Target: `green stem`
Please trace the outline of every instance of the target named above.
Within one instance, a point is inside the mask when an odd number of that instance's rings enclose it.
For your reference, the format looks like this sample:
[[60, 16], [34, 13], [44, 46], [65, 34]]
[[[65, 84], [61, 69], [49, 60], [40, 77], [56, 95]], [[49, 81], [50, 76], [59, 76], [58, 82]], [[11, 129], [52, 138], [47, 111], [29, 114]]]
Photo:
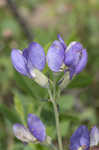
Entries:
[[59, 120], [59, 114], [57, 108], [57, 106], [55, 100], [54, 100], [51, 92], [49, 88], [48, 91], [50, 98], [51, 103], [52, 102], [54, 110], [56, 122], [56, 128], [58, 139], [59, 150], [63, 150], [62, 139], [60, 131]]
[[56, 97], [56, 80], [54, 76], [54, 73], [53, 76], [53, 97], [54, 101]]

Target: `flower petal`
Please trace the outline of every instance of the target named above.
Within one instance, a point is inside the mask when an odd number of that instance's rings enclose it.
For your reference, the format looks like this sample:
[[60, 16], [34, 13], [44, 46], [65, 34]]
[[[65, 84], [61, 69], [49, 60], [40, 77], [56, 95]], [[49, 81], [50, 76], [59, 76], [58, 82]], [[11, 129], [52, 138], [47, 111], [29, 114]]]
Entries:
[[29, 114], [28, 117], [28, 125], [29, 129], [32, 134], [37, 140], [41, 142], [45, 141], [46, 137], [46, 133], [44, 124], [43, 124], [39, 118], [35, 115], [33, 114]]
[[81, 61], [80, 59], [79, 63], [76, 68], [75, 71], [76, 74], [80, 73], [85, 67], [87, 63], [88, 59], [88, 56], [85, 48], [84, 50], [83, 48], [82, 52]]
[[29, 45], [28, 50], [29, 50], [28, 61], [28, 67], [31, 71], [34, 67], [35, 68], [41, 71], [42, 70], [44, 69], [46, 61], [46, 58], [45, 53], [43, 47], [39, 44], [35, 42], [33, 42]]
[[23, 50], [23, 55], [26, 59], [27, 60], [28, 60], [29, 50], [30, 49], [26, 48]]
[[85, 67], [87, 63], [87, 58], [88, 60], [87, 56], [88, 58], [87, 53], [85, 48], [84, 50], [82, 44], [79, 43], [79, 42], [71, 42], [69, 46], [67, 48], [65, 53], [65, 57], [64, 62], [67, 67], [69, 67], [70, 73], [70, 78], [71, 80], [74, 75], [75, 73], [75, 75], [80, 73]]
[[67, 51], [68, 51], [72, 50], [77, 52], [82, 50], [83, 48], [82, 44], [79, 42], [74, 41], [70, 43], [66, 50]]
[[63, 45], [64, 49], [64, 51], [67, 47], [64, 41], [60, 35], [59, 33], [57, 36], [62, 45]]
[[14, 67], [17, 71], [23, 75], [27, 76], [28, 74], [26, 66], [26, 60], [22, 54], [23, 53], [19, 50], [15, 49], [13, 49], [11, 53], [11, 57], [12, 63]]
[[62, 66], [64, 59], [64, 49], [62, 45], [59, 41], [56, 40], [56, 42], [55, 40], [48, 50], [47, 56], [47, 60], [49, 68], [53, 71], [55, 72], [59, 72], [61, 66]]
[[79, 150], [80, 147], [79, 144], [74, 144], [72, 145], [71, 143], [70, 148], [70, 150]]
[[83, 48], [81, 44], [78, 42], [73, 41], [75, 42], [71, 42], [67, 48], [66, 50], [64, 62], [66, 66], [67, 64], [68, 68], [69, 66], [73, 65], [73, 66], [77, 64], [78, 62], [79, 57], [80, 53], [78, 52], [81, 52]]
[[75, 73], [75, 69], [76, 68], [72, 67], [70, 69], [69, 67], [70, 75], [70, 79], [71, 81]]
[[64, 61], [65, 65], [69, 66], [68, 67], [72, 65], [73, 64], [74, 56], [72, 52], [72, 49], [71, 51], [67, 51], [65, 54], [65, 57]]
[[[80, 148], [82, 146], [86, 146], [86, 149], [84, 150], [87, 150], [89, 147], [90, 141], [89, 132], [86, 126], [82, 125], [84, 126], [80, 126], [73, 134], [70, 140], [70, 149], [73, 150], [78, 150], [79, 147]], [[75, 149], [76, 147], [77, 149]]]
[[90, 146], [97, 146], [99, 143], [99, 129], [95, 126], [91, 129], [90, 136]]
[[36, 137], [35, 139], [33, 136], [29, 131], [29, 129], [20, 124], [17, 123], [13, 125], [13, 130], [14, 134], [17, 138], [23, 142], [29, 143], [27, 142], [32, 142], [36, 141]]

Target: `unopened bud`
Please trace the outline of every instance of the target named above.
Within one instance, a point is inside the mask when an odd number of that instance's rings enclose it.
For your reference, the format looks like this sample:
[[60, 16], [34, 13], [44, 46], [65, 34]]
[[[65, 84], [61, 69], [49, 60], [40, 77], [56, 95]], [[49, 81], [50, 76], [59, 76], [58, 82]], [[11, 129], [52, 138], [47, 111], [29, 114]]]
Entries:
[[70, 77], [69, 72], [66, 72], [63, 77], [59, 80], [58, 84], [61, 90], [62, 90], [67, 87], [67, 86], [70, 82]]
[[49, 82], [47, 76], [46, 77], [43, 73], [36, 69], [33, 69], [33, 73], [32, 71], [34, 81], [40, 85], [41, 86], [45, 88], [48, 88], [49, 84]]

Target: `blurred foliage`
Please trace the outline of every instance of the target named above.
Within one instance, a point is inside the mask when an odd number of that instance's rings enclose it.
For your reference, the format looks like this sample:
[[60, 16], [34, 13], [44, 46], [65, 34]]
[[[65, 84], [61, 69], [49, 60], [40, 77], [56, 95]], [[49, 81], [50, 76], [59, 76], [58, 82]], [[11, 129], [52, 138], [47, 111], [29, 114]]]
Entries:
[[[52, 41], [56, 39], [58, 32], [62, 35], [67, 44], [74, 40], [80, 41], [88, 51], [88, 64], [85, 70], [73, 79], [73, 80], [63, 92], [61, 98], [57, 100], [57, 103], [59, 108], [61, 124], [60, 124], [62, 136], [63, 138], [64, 148], [68, 148], [70, 137], [75, 129], [81, 124], [88, 125], [89, 128], [96, 124], [99, 125], [99, 60], [99, 43], [98, 39], [99, 33], [99, 0], [63, 0], [59, 1], [53, 0], [28, 0], [17, 1], [13, 0], [16, 2], [20, 15], [24, 17], [30, 28], [29, 30], [33, 33], [34, 39], [44, 46], [46, 53], [48, 48]], [[32, 144], [26, 146], [14, 137], [12, 131], [12, 125], [16, 122], [20, 122], [26, 125], [27, 121], [27, 113], [33, 113], [37, 114], [46, 125], [47, 134], [52, 137], [53, 141], [57, 145], [56, 139], [55, 120], [53, 115], [53, 111], [52, 106], [48, 100], [48, 95], [46, 90], [40, 87], [30, 79], [22, 76], [13, 69], [10, 58], [11, 49], [14, 48], [22, 49], [28, 46], [28, 37], [25, 36], [19, 22], [16, 19], [12, 12], [7, 6], [6, 0], [0, 0], [0, 61], [0, 149], [5, 150], [29, 150], [38, 149], [43, 150], [48, 148], [41, 145], [30, 145]], [[44, 72], [52, 78], [52, 74], [51, 72], [48, 74], [48, 66], [45, 67]]]

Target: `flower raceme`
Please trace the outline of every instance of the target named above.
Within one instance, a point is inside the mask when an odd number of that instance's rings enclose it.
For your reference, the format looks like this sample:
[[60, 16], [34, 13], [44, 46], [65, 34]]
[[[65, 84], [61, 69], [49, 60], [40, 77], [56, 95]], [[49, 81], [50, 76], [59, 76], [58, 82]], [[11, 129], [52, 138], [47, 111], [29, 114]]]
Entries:
[[70, 150], [89, 150], [90, 146], [91, 148], [98, 145], [99, 143], [99, 131], [97, 127], [95, 126], [92, 128], [90, 132], [89, 132], [87, 127], [83, 125], [78, 128], [77, 129], [73, 134], [71, 137], [70, 142]]
[[[47, 54], [47, 56], [45, 56], [45, 53], [43, 47], [39, 44], [35, 42], [30, 43], [29, 46], [22, 51], [21, 51], [17, 49], [13, 49], [11, 53], [11, 57], [12, 63], [15, 69], [21, 74], [30, 78], [36, 79], [36, 82], [41, 82], [42, 79], [44, 82], [44, 84], [42, 83], [39, 83], [44, 86], [46, 84], [48, 84], [48, 80], [41, 72], [44, 68], [47, 60], [48, 65], [50, 69], [54, 72], [60, 72], [62, 66], [66, 66], [64, 68], [64, 72], [70, 71], [69, 72], [69, 76], [71, 80], [73, 76], [79, 74], [85, 67], [87, 63], [87, 54], [86, 49], [84, 49], [80, 42], [71, 42], [68, 47], [66, 45], [64, 41], [60, 35], [58, 35], [58, 40], [55, 40], [49, 48]], [[40, 79], [39, 81], [39, 78], [41, 76], [42, 76]]]
[[46, 139], [46, 130], [44, 124], [42, 122], [36, 115], [32, 114], [28, 114], [27, 122], [28, 126], [28, 127], [27, 129], [24, 125], [20, 124], [17, 123], [13, 125], [13, 130], [14, 134], [17, 138], [23, 142], [27, 143], [32, 142], [34, 143], [38, 141], [39, 142], [44, 142]]

